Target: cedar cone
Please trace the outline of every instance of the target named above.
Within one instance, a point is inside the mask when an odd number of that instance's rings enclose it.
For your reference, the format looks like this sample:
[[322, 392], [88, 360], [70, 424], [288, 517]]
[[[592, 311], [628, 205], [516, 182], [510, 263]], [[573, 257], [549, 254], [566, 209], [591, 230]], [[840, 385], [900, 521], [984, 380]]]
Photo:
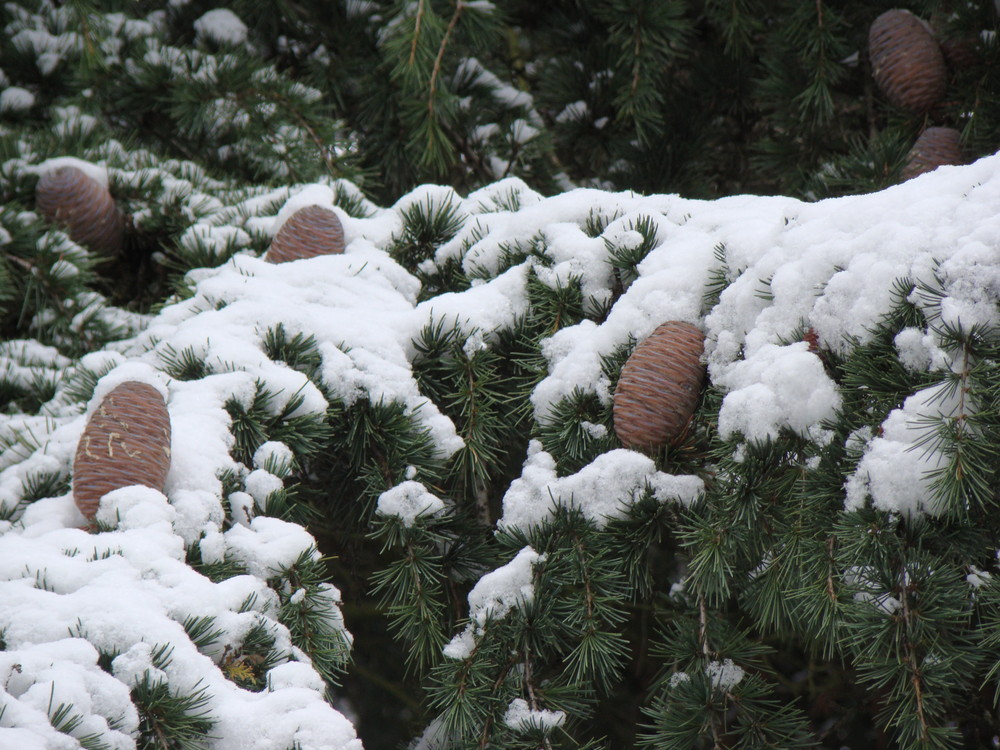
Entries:
[[979, 54], [977, 48], [977, 39], [974, 35], [958, 34], [948, 29], [948, 20], [945, 14], [941, 13], [932, 16], [931, 23], [933, 34], [939, 45], [945, 59], [950, 68], [956, 71], [971, 67], [977, 64], [979, 60]]
[[650, 336], [639, 344], [626, 362], [615, 390], [613, 412], [615, 432], [625, 447], [646, 452], [655, 452], [666, 445], [676, 443], [685, 433], [698, 401], [706, 368], [699, 360], [704, 348], [704, 336], [698, 328], [686, 322], [670, 321], [660, 325]]
[[945, 93], [947, 72], [943, 55], [927, 24], [906, 10], [893, 9], [882, 14], [872, 23], [869, 33], [869, 52], [873, 75], [877, 85], [891, 103], [901, 108], [917, 112], [926, 112], [938, 103]]
[[336, 214], [329, 209], [314, 204], [297, 210], [281, 227], [273, 239], [265, 259], [274, 264], [326, 254], [338, 254], [344, 252], [344, 235], [342, 225]]
[[907, 155], [906, 162], [901, 174], [904, 181], [933, 170], [942, 165], [957, 165], [963, 163], [959, 131], [946, 127], [929, 127], [923, 131]]
[[972, 67], [978, 63], [980, 58], [976, 46], [976, 40], [965, 38], [942, 38], [939, 43], [943, 56], [951, 68], [957, 71]]
[[123, 217], [109, 191], [102, 185], [76, 167], [64, 166], [43, 173], [36, 186], [36, 207], [47, 220], [64, 228], [72, 240], [106, 256], [115, 256], [122, 247], [124, 227]]
[[170, 464], [171, 429], [169, 416], [162, 396], [152, 385], [131, 380], [115, 387], [103, 400], [91, 417], [81, 437], [74, 460], [73, 481], [73, 494], [76, 505], [88, 521], [92, 521], [98, 509], [100, 500], [105, 494], [119, 488], [141, 484], [162, 492]]

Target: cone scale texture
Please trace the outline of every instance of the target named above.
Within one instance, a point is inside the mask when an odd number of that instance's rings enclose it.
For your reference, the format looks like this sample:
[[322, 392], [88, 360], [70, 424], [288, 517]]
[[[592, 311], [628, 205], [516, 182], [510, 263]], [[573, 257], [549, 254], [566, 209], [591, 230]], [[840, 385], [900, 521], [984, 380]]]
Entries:
[[72, 240], [106, 256], [115, 256], [122, 247], [124, 227], [123, 218], [113, 198], [105, 187], [77, 168], [65, 166], [42, 174], [36, 186], [36, 208], [47, 220], [64, 228]]
[[887, 11], [876, 18], [869, 30], [869, 53], [873, 76], [879, 88], [890, 102], [900, 108], [916, 112], [927, 112], [941, 100], [945, 92], [947, 73], [944, 57], [928, 26], [909, 11], [895, 9]]
[[960, 141], [961, 135], [958, 130], [946, 127], [929, 127], [923, 131], [907, 155], [906, 162], [902, 172], [902, 179], [907, 180], [933, 170], [942, 165], [955, 165], [963, 163], [963, 158]]
[[170, 449], [171, 431], [169, 415], [162, 397], [154, 387], [140, 382], [125, 382], [113, 389], [103, 400], [88, 422], [81, 437], [74, 460], [73, 483], [74, 502], [89, 522], [93, 520], [102, 497], [113, 490], [134, 485], [144, 485], [162, 492], [170, 464]]
[[706, 368], [699, 360], [704, 349], [704, 336], [698, 328], [686, 322], [671, 321], [662, 324], [646, 339], [639, 344], [624, 366], [614, 394], [613, 412], [615, 432], [625, 447], [646, 452], [654, 452], [677, 441], [684, 435], [697, 405]]
[[344, 235], [341, 222], [334, 212], [321, 206], [311, 205], [298, 210], [283, 224], [273, 239], [265, 259], [275, 264], [327, 254], [338, 254], [344, 252]]

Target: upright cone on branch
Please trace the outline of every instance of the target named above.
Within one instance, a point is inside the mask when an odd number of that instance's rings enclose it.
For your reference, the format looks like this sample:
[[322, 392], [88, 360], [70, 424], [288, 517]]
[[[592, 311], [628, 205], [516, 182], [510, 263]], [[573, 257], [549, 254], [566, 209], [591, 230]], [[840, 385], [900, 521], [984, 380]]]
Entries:
[[71, 166], [63, 166], [43, 172], [37, 184], [35, 192], [37, 209], [47, 220], [64, 228], [72, 240], [105, 256], [115, 256], [122, 247], [124, 234], [124, 223], [122, 215], [107, 188], [78, 168]]
[[699, 361], [704, 348], [704, 336], [698, 328], [687, 322], [669, 321], [661, 325], [646, 339], [639, 344], [624, 366], [614, 394], [613, 416], [615, 432], [625, 447], [646, 452], [655, 452], [667, 445], [674, 443], [683, 436], [696, 408], [706, 367]]
[[942, 165], [957, 165], [963, 163], [963, 158], [960, 141], [961, 135], [958, 130], [946, 127], [929, 127], [923, 131], [907, 155], [906, 162], [901, 174], [904, 181], [933, 170]]
[[117, 386], [105, 397], [88, 422], [80, 439], [74, 460], [72, 490], [76, 505], [88, 521], [92, 521], [98, 509], [100, 500], [107, 492], [133, 485], [144, 485], [162, 492], [170, 464], [171, 427], [168, 411], [159, 390], [146, 383], [130, 380]]
[[947, 71], [945, 61], [940, 48], [927, 24], [906, 10], [892, 9], [878, 16], [872, 24], [869, 33], [869, 54], [873, 76], [879, 88], [890, 102], [901, 108], [916, 112], [926, 112], [935, 106], [945, 94]]
[[342, 225], [335, 212], [321, 206], [311, 205], [297, 210], [281, 227], [273, 239], [265, 258], [268, 262], [279, 263], [326, 254], [338, 254], [344, 252], [344, 234]]

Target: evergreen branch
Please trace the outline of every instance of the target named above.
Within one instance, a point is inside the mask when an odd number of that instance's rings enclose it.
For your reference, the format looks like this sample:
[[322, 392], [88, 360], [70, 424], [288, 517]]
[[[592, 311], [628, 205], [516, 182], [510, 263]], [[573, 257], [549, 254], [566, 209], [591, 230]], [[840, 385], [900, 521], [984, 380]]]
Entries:
[[[519, 661], [516, 654], [512, 654], [508, 659], [504, 667], [498, 674], [493, 684], [491, 692], [491, 697], [496, 694], [502, 685], [513, 666]], [[494, 721], [494, 715], [492, 712], [487, 715], [479, 741], [478, 750], [487, 750], [487, 749], [492, 738], [490, 730]]]
[[929, 729], [924, 710], [924, 702], [921, 671], [916, 652], [910, 634], [913, 624], [911, 618], [909, 577], [905, 564], [900, 573], [901, 578], [900, 585], [902, 589], [900, 598], [902, 614], [902, 619], [905, 631], [904, 638], [906, 656], [905, 660], [910, 673], [910, 681], [914, 691], [917, 715], [920, 726], [920, 740], [928, 740], [928, 729]]
[[[698, 593], [698, 638], [706, 665], [713, 660], [714, 653], [709, 645], [707, 604], [704, 594]], [[713, 750], [723, 750], [722, 739], [719, 730], [718, 715], [715, 711], [708, 718], [713, 742]]]
[[412, 67], [415, 61], [418, 43], [420, 36], [422, 19], [425, 11], [424, 5], [427, 0], [419, 0], [415, 20], [414, 32], [408, 61], [408, 65]]
[[634, 24], [633, 29], [633, 52], [634, 58], [630, 91], [633, 100], [637, 95], [641, 79], [642, 32], [643, 26], [643, 20], [639, 17]]
[[288, 99], [277, 93], [267, 93], [273, 100], [283, 104], [292, 115], [296, 122], [306, 131], [316, 147], [328, 170], [331, 175], [341, 175], [342, 171], [337, 166], [330, 153], [330, 149], [318, 134], [313, 126], [297, 108], [293, 107]]
[[706, 601], [703, 594], [699, 594], [698, 601], [699, 612], [698, 631], [698, 639], [703, 654], [706, 660], [712, 660], [713, 653], [709, 646], [708, 637], [708, 621]]
[[[524, 659], [523, 663], [524, 667], [524, 681], [529, 697], [529, 704], [533, 712], [539, 710], [539, 704], [533, 683], [531, 661], [531, 653], [530, 646], [526, 645], [523, 654]], [[547, 735], [542, 739], [544, 750], [552, 750], [552, 745]]]
[[456, 0], [455, 9], [449, 22], [439, 46], [428, 84], [427, 110], [431, 122], [436, 118], [434, 102], [437, 90], [437, 83], [446, 49], [451, 36], [465, 7], [465, 0]]
[[[448, 610], [442, 600], [443, 590], [441, 582], [446, 579], [439, 550], [447, 544], [446, 537], [429, 526], [435, 519], [419, 520], [410, 528], [394, 518], [386, 518], [383, 526], [375, 533], [386, 538], [385, 548], [402, 544], [405, 556], [375, 574], [373, 592], [379, 596], [382, 605], [391, 619], [390, 628], [395, 631], [395, 637], [404, 640], [408, 648], [406, 659], [408, 667], [415, 667], [418, 674], [422, 674], [439, 662], [446, 639], [442, 622]], [[420, 547], [414, 542], [419, 539], [422, 543]]]
[[834, 580], [835, 563], [834, 550], [837, 540], [836, 535], [830, 535], [827, 540], [826, 545], [828, 565], [827, 564], [826, 593], [832, 605], [838, 601]]

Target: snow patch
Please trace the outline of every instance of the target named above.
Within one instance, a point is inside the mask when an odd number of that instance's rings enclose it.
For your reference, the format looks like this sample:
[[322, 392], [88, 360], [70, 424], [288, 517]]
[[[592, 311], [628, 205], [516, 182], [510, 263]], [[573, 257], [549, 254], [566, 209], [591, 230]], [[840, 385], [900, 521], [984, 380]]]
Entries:
[[531, 441], [521, 476], [513, 481], [503, 499], [503, 514], [497, 528], [524, 531], [542, 524], [560, 506], [576, 508], [599, 528], [603, 528], [609, 520], [625, 517], [629, 507], [649, 490], [660, 503], [675, 500], [689, 506], [704, 492], [704, 483], [700, 478], [690, 475], [675, 476], [658, 471], [652, 459], [636, 452], [623, 449], [613, 450], [599, 456], [590, 464], [574, 474], [566, 477], [557, 477], [555, 459], [543, 450], [540, 441]]
[[193, 23], [197, 37], [204, 39], [209, 39], [215, 42], [236, 45], [241, 44], [247, 40], [248, 28], [237, 15], [227, 8], [216, 8], [204, 14]]

